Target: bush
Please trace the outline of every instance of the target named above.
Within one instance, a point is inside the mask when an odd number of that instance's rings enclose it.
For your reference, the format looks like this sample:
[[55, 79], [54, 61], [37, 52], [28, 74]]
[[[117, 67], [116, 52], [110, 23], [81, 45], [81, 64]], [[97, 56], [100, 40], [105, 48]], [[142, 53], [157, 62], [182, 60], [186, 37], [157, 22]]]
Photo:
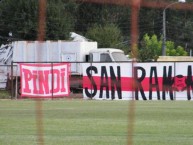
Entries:
[[113, 24], [107, 24], [103, 26], [99, 25], [96, 25], [96, 23], [93, 27], [89, 28], [86, 34], [86, 36], [87, 38], [98, 42], [98, 47], [101, 48], [114, 48], [112, 47], [116, 48], [118, 45], [119, 44], [123, 41], [120, 29], [115, 25]]

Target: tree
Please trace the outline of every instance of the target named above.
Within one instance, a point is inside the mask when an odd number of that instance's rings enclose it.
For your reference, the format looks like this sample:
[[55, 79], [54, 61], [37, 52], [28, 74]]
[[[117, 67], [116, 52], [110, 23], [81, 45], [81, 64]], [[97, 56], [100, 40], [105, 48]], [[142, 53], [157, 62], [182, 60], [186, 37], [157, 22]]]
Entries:
[[[180, 45], [184, 47], [185, 47], [186, 50], [193, 48], [193, 42], [192, 38], [193, 32], [193, 21], [192, 11], [184, 10], [177, 10], [167, 9], [166, 22], [166, 28], [167, 40], [172, 41], [174, 41], [176, 45]], [[188, 3], [188, 1], [185, 2]], [[191, 1], [193, 2], [192, 0]]]
[[56, 0], [58, 1], [49, 0], [47, 4], [47, 12], [46, 27], [47, 25], [46, 34], [46, 39], [50, 39], [54, 40], [63, 39], [61, 40], [69, 39], [69, 36], [70, 32], [74, 31], [74, 26], [75, 22], [74, 15], [76, 15], [76, 12], [77, 6], [73, 1], [69, 0]]
[[[189, 10], [185, 10], [173, 9], [170, 6], [166, 11], [166, 32], [167, 40], [169, 41], [173, 41], [177, 45], [183, 46], [186, 50], [193, 49], [193, 38], [192, 40], [193, 32], [193, 11]], [[140, 32], [139, 37], [139, 39], [142, 39], [145, 33], [146, 34], [147, 33], [151, 35], [155, 34], [159, 37], [163, 34], [162, 29], [163, 31], [163, 9], [147, 8], [143, 8], [143, 6], [140, 10], [139, 27]], [[193, 1], [193, 0], [186, 0], [186, 4], [190, 3], [191, 6]]]
[[87, 30], [95, 24], [104, 26], [104, 25], [112, 23], [119, 27], [119, 28], [122, 32], [123, 35], [127, 37], [130, 35], [130, 8], [116, 5], [106, 4], [88, 3], [80, 3], [78, 7], [78, 8], [76, 16], [77, 21], [76, 26], [76, 31], [81, 33], [84, 34], [88, 31]]
[[[0, 4], [0, 32], [1, 36], [6, 37], [8, 37], [8, 33], [11, 32], [15, 38], [27, 40], [36, 40], [37, 36], [38, 24], [38, 18], [39, 14], [38, 5], [38, 1], [36, 0], [17, 0], [17, 2], [14, 0], [3, 0]], [[46, 39], [52, 39], [50, 40], [61, 39], [68, 39], [69, 31], [73, 31], [74, 23], [73, 15], [72, 11], [74, 10], [73, 8], [69, 9], [68, 7], [72, 7], [73, 6], [71, 1], [58, 0], [52, 1], [54, 0], [47, 0], [47, 4], [46, 31]]]
[[86, 34], [86, 36], [87, 38], [98, 42], [98, 47], [101, 48], [101, 47], [106, 48], [116, 48], [123, 49], [122, 41], [123, 41], [120, 29], [115, 25], [113, 24], [107, 24], [103, 26], [99, 25], [94, 25], [93, 27], [89, 28]]
[[77, 10], [76, 19], [77, 19], [75, 27], [76, 32], [81, 33], [84, 35], [85, 35], [86, 31], [87, 33], [88, 28], [92, 27], [95, 24], [102, 24], [101, 13], [102, 6], [101, 4], [85, 3], [80, 3]]
[[[146, 34], [143, 36], [142, 43], [140, 49], [138, 51], [138, 59], [141, 61], [150, 61], [155, 60], [155, 62], [158, 58], [158, 57], [162, 55], [162, 38], [160, 39], [158, 39], [156, 35], [148, 36], [150, 35]], [[176, 47], [174, 42], [170, 41], [166, 41], [166, 55], [169, 56], [187, 56], [188, 53], [186, 52], [182, 46], [178, 46]]]
[[183, 47], [179, 46], [178, 45], [176, 49], [175, 46], [174, 42], [170, 41], [167, 41], [166, 44], [166, 55], [169, 56], [187, 56], [188, 54], [184, 49]]
[[138, 59], [142, 61], [148, 61], [154, 59], [152, 60], [157, 60], [158, 56], [161, 55], [162, 41], [158, 40], [157, 36], [155, 34], [151, 36], [150, 36], [147, 34], [146, 33], [143, 37], [141, 49], [139, 51], [138, 57], [139, 57]]
[[37, 32], [38, 14], [38, 5], [36, 1], [31, 0], [27, 1], [23, 0], [19, 0], [16, 2], [13, 0], [2, 0], [0, 4], [0, 34], [4, 37], [8, 37], [9, 32], [12, 32], [13, 36], [19, 39], [25, 39], [34, 38], [38, 35], [36, 34]]
[[[131, 28], [130, 24], [131, 20], [130, 11], [131, 7], [117, 5], [107, 4], [103, 4], [83, 2], [78, 2], [74, 0], [47, 0], [47, 8], [46, 31], [46, 39], [68, 39], [70, 31], [74, 31], [74, 30], [78, 33], [85, 35], [87, 31], [91, 27], [95, 24], [100, 25], [102, 27], [108, 24], [113, 24], [121, 30], [121, 34], [125, 42], [127, 39], [129, 45], [130, 28]], [[0, 5], [0, 39], [8, 37], [8, 33], [11, 32], [13, 33], [13, 37], [20, 39], [29, 40], [35, 40], [37, 36], [38, 18], [38, 0], [16, 0], [1, 0]], [[168, 41], [173, 41], [177, 45], [185, 47], [186, 50], [193, 49], [193, 11], [185, 10], [176, 10], [168, 8], [166, 16], [166, 35]], [[147, 8], [141, 7], [139, 15], [139, 40], [143, 39], [143, 36], [147, 33], [151, 35], [156, 34], [159, 38], [163, 34], [162, 30], [163, 20], [163, 9]], [[187, 4], [188, 3], [193, 2], [193, 0], [187, 0]]]
[[159, 36], [162, 31], [161, 32], [162, 28], [162, 22], [163, 24], [162, 17], [162, 10], [158, 9], [146, 8], [142, 8], [140, 9], [139, 18], [139, 26], [140, 34], [140, 38], [144, 38], [142, 37], [147, 33], [151, 35], [155, 34], [155, 35]]

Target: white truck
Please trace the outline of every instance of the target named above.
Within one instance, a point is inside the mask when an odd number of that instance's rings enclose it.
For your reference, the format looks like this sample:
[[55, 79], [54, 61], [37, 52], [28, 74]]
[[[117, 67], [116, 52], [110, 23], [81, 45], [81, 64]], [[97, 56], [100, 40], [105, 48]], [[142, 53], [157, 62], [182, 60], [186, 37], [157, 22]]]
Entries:
[[[97, 48], [97, 42], [92, 42], [82, 41], [78, 42], [74, 41], [64, 41], [60, 40], [56, 41], [45, 41], [41, 42], [35, 41], [16, 41], [11, 43], [7, 45], [2, 45], [0, 48], [1, 52], [0, 53], [0, 62], [1, 66], [5, 66], [5, 65], [9, 66], [12, 64], [14, 65], [13, 69], [7, 69], [7, 74], [4, 74], [4, 78], [6, 75], [8, 79], [6, 81], [11, 80], [8, 78], [14, 78], [14, 85], [12, 85], [17, 87], [15, 88], [20, 88], [20, 74], [18, 64], [20, 62], [25, 63], [25, 62], [29, 63], [58, 62], [71, 62], [71, 68], [70, 87], [72, 92], [77, 92], [82, 90], [82, 64], [86, 62], [108, 62], [125, 61], [129, 61], [122, 50], [110, 48]], [[2, 67], [0, 67], [0, 70], [2, 70]], [[11, 73], [13, 77], [10, 77]], [[5, 70], [1, 72], [6, 72]], [[18, 93], [19, 91], [21, 89], [18, 89]]]

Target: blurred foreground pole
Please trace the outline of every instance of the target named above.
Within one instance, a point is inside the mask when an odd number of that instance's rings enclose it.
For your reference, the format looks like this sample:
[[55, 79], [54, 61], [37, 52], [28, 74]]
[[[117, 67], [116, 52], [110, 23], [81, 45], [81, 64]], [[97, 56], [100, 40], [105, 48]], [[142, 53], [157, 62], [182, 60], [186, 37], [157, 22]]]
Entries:
[[39, 21], [37, 39], [38, 37], [38, 41], [43, 41], [45, 39], [45, 35], [46, 21], [46, 0], [39, 0]]
[[42, 101], [40, 99], [36, 99], [36, 119], [37, 133], [37, 144], [40, 145], [44, 145], [44, 136], [43, 121], [43, 112], [42, 108], [43, 109], [42, 105]]
[[[46, 17], [46, 0], [39, 0], [39, 18], [38, 31], [37, 38], [39, 42], [38, 49], [39, 50], [36, 55], [37, 55], [37, 60], [41, 60], [41, 53], [42, 51], [40, 46], [41, 41], [43, 41], [45, 37]], [[37, 132], [37, 144], [40, 145], [44, 145], [44, 136], [43, 119], [43, 113], [42, 100], [38, 98], [36, 100], [36, 116]]]
[[134, 124], [135, 122], [135, 97], [134, 90], [135, 86], [134, 75], [134, 70], [135, 58], [137, 58], [137, 54], [138, 36], [138, 21], [140, 6], [141, 1], [139, 0], [132, 0], [131, 11], [131, 50], [134, 60], [133, 58], [132, 67], [132, 75], [133, 81], [131, 82], [132, 84], [132, 100], [130, 102], [129, 106], [128, 123], [128, 145], [132, 145], [133, 143]]

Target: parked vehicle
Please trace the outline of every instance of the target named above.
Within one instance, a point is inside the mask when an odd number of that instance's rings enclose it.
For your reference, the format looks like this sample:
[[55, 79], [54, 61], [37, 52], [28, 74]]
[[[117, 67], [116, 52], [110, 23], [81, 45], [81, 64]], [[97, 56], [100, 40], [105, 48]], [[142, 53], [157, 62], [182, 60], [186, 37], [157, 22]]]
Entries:
[[[14, 86], [20, 90], [20, 73], [18, 63], [36, 63], [59, 62], [71, 62], [71, 68], [70, 87], [72, 92], [78, 92], [82, 90], [82, 66], [84, 62], [107, 62], [124, 61], [128, 61], [128, 60], [123, 51], [118, 49], [108, 48], [97, 48], [97, 42], [79, 41], [65, 41], [59, 40], [57, 41], [45, 41], [41, 42], [35, 41], [16, 41], [11, 43], [7, 45], [2, 45], [0, 48], [1, 52], [0, 53], [0, 65], [9, 65], [13, 64], [14, 66], [12, 72], [13, 77], [10, 77], [11, 73], [10, 67], [9, 66], [7, 81], [10, 82], [10, 78], [14, 78]], [[6, 83], [9, 84], [11, 83]]]

